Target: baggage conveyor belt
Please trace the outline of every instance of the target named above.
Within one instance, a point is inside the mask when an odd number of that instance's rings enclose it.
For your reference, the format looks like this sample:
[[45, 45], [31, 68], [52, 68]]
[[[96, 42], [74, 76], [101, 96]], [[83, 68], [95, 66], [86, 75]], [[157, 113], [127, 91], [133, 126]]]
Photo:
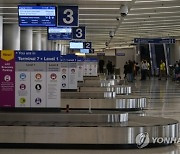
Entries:
[[[133, 115], [129, 115], [126, 113], [115, 112], [107, 114], [103, 113], [102, 114], [74, 113], [9, 113], [0, 113], [0, 147], [7, 147], [20, 146], [27, 147], [31, 146], [35, 147], [42, 146], [46, 148], [49, 146], [54, 146], [57, 148], [91, 148], [137, 148], [136, 140], [136, 136], [141, 133], [148, 133], [149, 141], [149, 146], [162, 145], [168, 145], [163, 143], [161, 144], [152, 144], [152, 137], [179, 137], [179, 126], [178, 121], [172, 119], [168, 119], [159, 117], [150, 117]], [[120, 121], [123, 119], [125, 121]]]

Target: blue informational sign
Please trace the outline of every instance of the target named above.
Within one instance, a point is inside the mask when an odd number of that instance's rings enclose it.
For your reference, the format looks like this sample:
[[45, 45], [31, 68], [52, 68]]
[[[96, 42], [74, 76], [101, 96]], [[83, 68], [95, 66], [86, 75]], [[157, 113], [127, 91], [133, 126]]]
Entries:
[[68, 62], [66, 56], [67, 55], [61, 55], [61, 62]]
[[48, 30], [48, 40], [71, 40], [72, 38], [72, 28], [70, 27], [49, 27]]
[[96, 56], [105, 56], [105, 52], [100, 52], [96, 54], [98, 55]]
[[70, 42], [70, 49], [83, 49], [83, 42]]
[[73, 37], [73, 39], [78, 40], [86, 39], [86, 30], [85, 26], [80, 26], [78, 27], [73, 27], [72, 31]]
[[56, 26], [56, 7], [54, 6], [27, 6], [21, 5], [19, 6], [18, 7], [18, 12], [19, 22], [19, 26], [26, 27], [51, 27]]
[[15, 60], [18, 62], [60, 62], [61, 57], [60, 55], [60, 51], [38, 51], [22, 50], [19, 50], [15, 51]]
[[82, 57], [77, 57], [77, 62], [84, 62], [84, 58]]
[[79, 25], [79, 15], [78, 6], [59, 6], [58, 9], [58, 26], [63, 26], [74, 27], [78, 27]]
[[87, 58], [83, 61], [88, 62], [98, 62], [98, 59], [94, 58]]
[[77, 56], [74, 54], [68, 54], [66, 55], [62, 55], [61, 58], [61, 62], [77, 62]]
[[166, 44], [174, 44], [175, 43], [175, 39], [167, 38], [151, 38], [153, 39], [147, 38], [134, 38], [134, 43], [138, 44], [136, 43], [142, 44], [146, 44], [150, 43], [161, 44], [165, 43]]
[[84, 42], [84, 49], [91, 49], [92, 47], [92, 42]]
[[80, 49], [80, 53], [85, 53], [85, 54], [90, 52], [90, 49]]
[[89, 49], [89, 53], [94, 53], [94, 49], [90, 48], [92, 49]]
[[125, 53], [122, 53], [116, 52], [116, 56], [125, 56]]

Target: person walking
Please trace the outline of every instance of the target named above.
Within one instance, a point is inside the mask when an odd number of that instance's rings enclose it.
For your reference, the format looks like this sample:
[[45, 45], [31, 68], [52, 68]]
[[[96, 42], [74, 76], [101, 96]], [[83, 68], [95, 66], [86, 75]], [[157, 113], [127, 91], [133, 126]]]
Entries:
[[159, 75], [159, 79], [160, 81], [163, 76], [166, 78], [167, 81], [166, 69], [166, 66], [164, 62], [162, 61], [164, 60], [161, 60], [160, 65], [160, 71]]
[[110, 75], [112, 74], [112, 69], [113, 65], [112, 67], [112, 62], [108, 60], [108, 62], [106, 66], [106, 68], [109, 76]]
[[100, 60], [99, 61], [99, 71], [100, 73], [104, 73], [103, 69], [104, 67], [104, 60], [102, 59]]

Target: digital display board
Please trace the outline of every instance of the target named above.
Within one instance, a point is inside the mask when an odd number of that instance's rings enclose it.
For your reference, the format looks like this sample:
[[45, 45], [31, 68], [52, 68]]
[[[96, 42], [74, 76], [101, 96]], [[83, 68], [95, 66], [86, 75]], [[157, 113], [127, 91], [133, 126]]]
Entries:
[[56, 7], [54, 6], [31, 6], [19, 5], [18, 8], [19, 26], [24, 27], [55, 27], [56, 25]]
[[48, 40], [71, 40], [72, 38], [72, 28], [70, 27], [48, 27]]
[[80, 53], [90, 53], [90, 50], [88, 49], [80, 49]]
[[83, 49], [83, 42], [70, 42], [70, 49]]

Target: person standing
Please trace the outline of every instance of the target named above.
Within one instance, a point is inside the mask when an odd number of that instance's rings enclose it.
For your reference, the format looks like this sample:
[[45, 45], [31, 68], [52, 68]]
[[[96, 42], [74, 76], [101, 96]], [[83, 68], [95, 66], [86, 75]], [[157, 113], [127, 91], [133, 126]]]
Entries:
[[106, 66], [107, 72], [108, 70], [108, 75], [111, 75], [112, 71], [112, 66], [113, 68], [112, 63], [112, 62], [108, 60], [108, 62]]
[[128, 62], [126, 62], [124, 66], [124, 78], [128, 77], [127, 76], [127, 72]]
[[160, 70], [159, 79], [160, 81], [163, 76], [166, 78], [167, 81], [166, 69], [166, 66], [164, 62], [162, 61], [164, 60], [161, 60], [160, 65]]
[[102, 59], [100, 60], [99, 61], [99, 71], [100, 73], [104, 73], [103, 68], [104, 70], [104, 60]]
[[146, 80], [147, 70], [148, 68], [146, 60], [143, 60], [141, 64], [141, 80]]

